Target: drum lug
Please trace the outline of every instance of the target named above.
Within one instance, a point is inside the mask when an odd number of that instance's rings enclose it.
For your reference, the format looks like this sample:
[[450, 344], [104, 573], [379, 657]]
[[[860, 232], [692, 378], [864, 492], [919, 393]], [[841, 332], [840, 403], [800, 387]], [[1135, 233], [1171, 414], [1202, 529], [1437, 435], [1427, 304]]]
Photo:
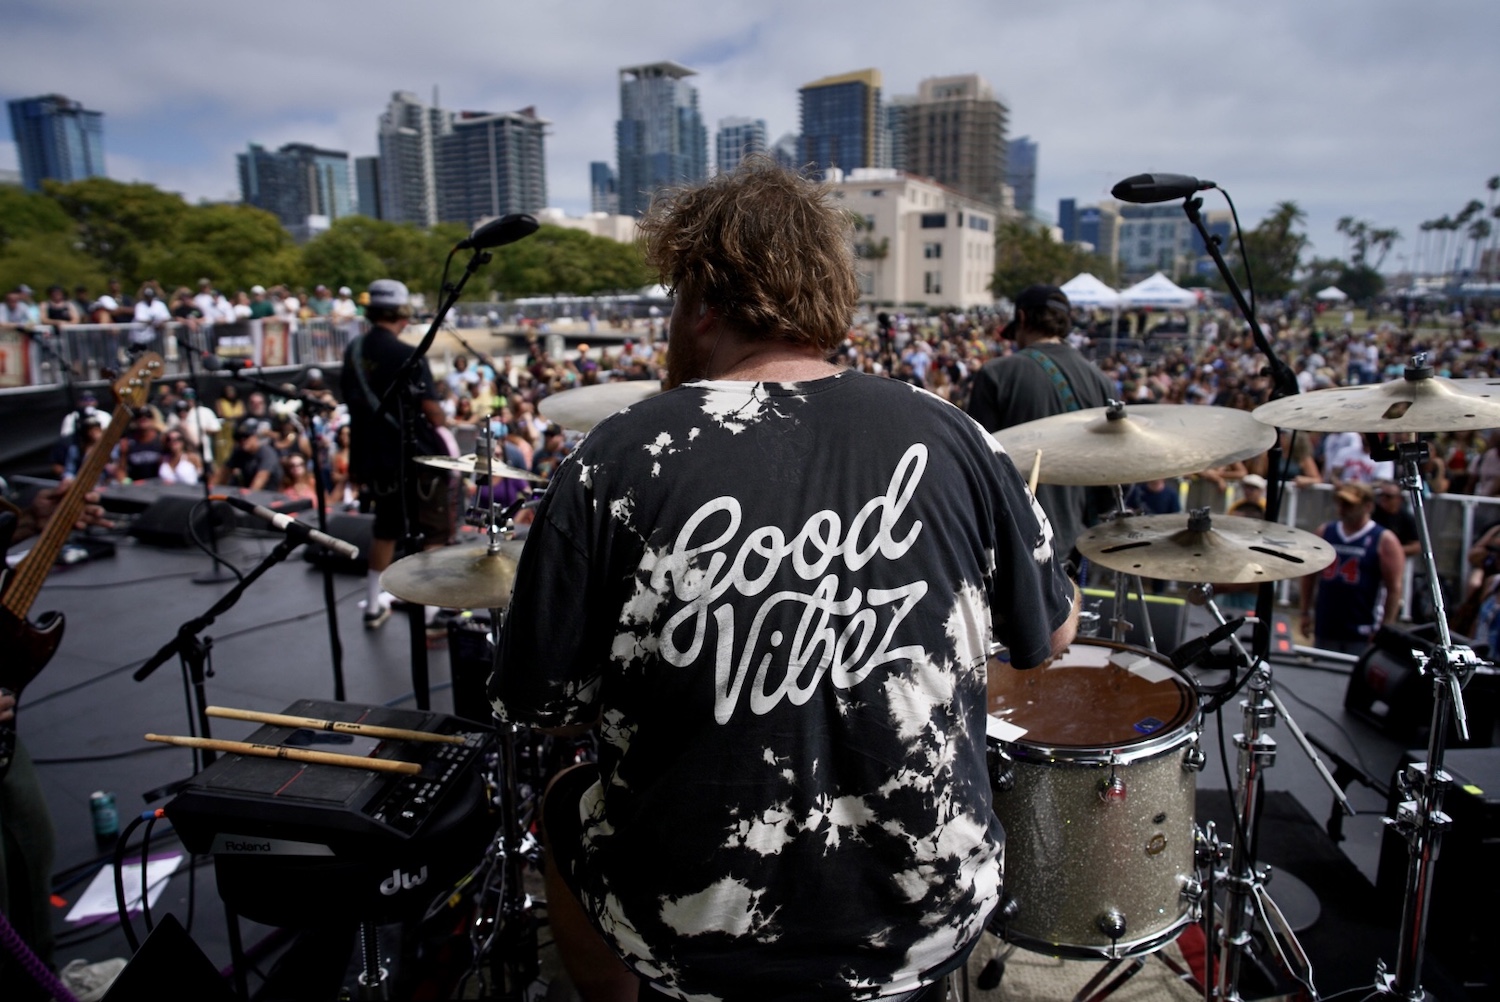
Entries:
[[1005, 751], [991, 748], [988, 760], [991, 781], [994, 792], [1008, 792], [1013, 789], [1016, 781], [1015, 759]]
[[1184, 771], [1191, 772], [1201, 772], [1206, 766], [1206, 755], [1196, 743], [1188, 746], [1184, 753], [1182, 763]]
[[1127, 925], [1125, 917], [1118, 909], [1111, 908], [1099, 916], [1096, 920], [1096, 926], [1103, 935], [1116, 942], [1125, 935]]
[[1112, 774], [1108, 779], [1101, 780], [1098, 785], [1098, 795], [1101, 801], [1107, 804], [1122, 803], [1127, 799], [1128, 792], [1125, 781], [1117, 775]]
[[1188, 877], [1184, 881], [1181, 893], [1182, 899], [1194, 907], [1198, 906], [1202, 901], [1204, 893], [1204, 883], [1195, 877]]

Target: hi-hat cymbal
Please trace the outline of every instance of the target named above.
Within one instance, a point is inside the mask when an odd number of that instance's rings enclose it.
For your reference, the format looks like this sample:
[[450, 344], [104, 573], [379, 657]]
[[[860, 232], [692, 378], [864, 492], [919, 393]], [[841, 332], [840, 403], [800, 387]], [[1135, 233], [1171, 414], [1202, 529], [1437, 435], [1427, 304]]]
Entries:
[[1075, 541], [1079, 552], [1093, 562], [1122, 573], [1163, 580], [1231, 584], [1258, 583], [1302, 576], [1322, 570], [1335, 560], [1335, 550], [1317, 534], [1261, 519], [1237, 516], [1209, 516], [1202, 512], [1120, 518], [1088, 529]]
[[1309, 431], [1391, 433], [1464, 431], [1500, 427], [1500, 379], [1451, 379], [1429, 376], [1410, 380], [1405, 378], [1385, 383], [1321, 389], [1284, 397], [1259, 406], [1252, 414], [1262, 422], [1275, 427]]
[[458, 609], [498, 609], [508, 607], [523, 540], [504, 540], [496, 552], [491, 553], [487, 545], [456, 545], [413, 554], [391, 564], [381, 575], [381, 587], [402, 600], [416, 604]]
[[533, 482], [543, 482], [544, 478], [523, 469], [512, 467], [498, 460], [488, 460], [475, 454], [466, 454], [458, 457], [440, 455], [415, 457], [415, 462], [432, 467], [469, 474], [483, 475], [504, 479], [518, 479]]
[[1222, 466], [1266, 452], [1276, 440], [1275, 430], [1245, 411], [1233, 408], [1195, 405], [1149, 404], [1085, 409], [1038, 419], [992, 433], [1022, 471], [1031, 469], [1038, 449], [1041, 453], [1039, 483], [1081, 486], [1119, 485], [1189, 474]]
[[549, 421], [567, 429], [586, 432], [608, 416], [661, 392], [660, 380], [630, 380], [610, 382], [568, 390], [543, 398], [538, 404], [539, 413]]

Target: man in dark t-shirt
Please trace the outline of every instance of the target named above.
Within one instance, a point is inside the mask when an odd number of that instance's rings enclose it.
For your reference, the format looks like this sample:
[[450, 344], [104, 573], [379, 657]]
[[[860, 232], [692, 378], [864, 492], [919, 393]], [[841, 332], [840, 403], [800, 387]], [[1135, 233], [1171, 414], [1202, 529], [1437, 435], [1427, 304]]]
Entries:
[[858, 294], [841, 214], [814, 183], [755, 157], [733, 172], [657, 200], [641, 223], [648, 260], [675, 291], [663, 392], [599, 422], [557, 469], [530, 526], [489, 690], [501, 719], [555, 728], [597, 725], [600, 760], [559, 774], [543, 806], [549, 922], [570, 975], [585, 1000], [633, 999], [641, 978], [677, 997], [734, 1000], [927, 1000], [964, 961], [999, 900], [1004, 831], [993, 813], [986, 764], [986, 661], [993, 642], [1004, 643], [1016, 668], [1034, 668], [1063, 649], [1076, 629], [1076, 591], [1062, 571], [1047, 520], [1011, 461], [975, 421], [924, 389], [843, 369], [824, 360], [844, 338]]
[[415, 349], [398, 338], [411, 319], [409, 290], [402, 282], [380, 278], [369, 285], [367, 315], [370, 331], [353, 339], [346, 349], [340, 387], [351, 419], [350, 480], [359, 486], [362, 506], [373, 510], [372, 539], [367, 556], [368, 568], [364, 623], [367, 629], [379, 628], [390, 616], [390, 603], [380, 587], [381, 574], [394, 560], [397, 542], [406, 535], [405, 505], [401, 496], [404, 428], [401, 417], [403, 406], [416, 406], [414, 451], [406, 455], [409, 476], [415, 486], [406, 502], [417, 506], [417, 520], [428, 548], [445, 545], [453, 539], [457, 509], [448, 473], [409, 462], [415, 456], [457, 454], [441, 431], [447, 419], [438, 401], [430, 368], [424, 358], [415, 367], [410, 395], [382, 414], [378, 413], [382, 399]]
[[[1032, 285], [1016, 295], [1014, 316], [1001, 333], [1002, 338], [1015, 340], [1018, 349], [1013, 354], [986, 363], [975, 376], [967, 411], [989, 432], [1062, 413], [1106, 406], [1112, 392], [1107, 378], [1064, 340], [1071, 327], [1071, 308], [1066, 294], [1054, 286]], [[1053, 526], [1056, 544], [1063, 558], [1069, 557], [1077, 537], [1112, 507], [1108, 489], [1046, 484], [1046, 453], [1042, 457], [1042, 481], [1035, 492]]]
[[282, 473], [278, 453], [266, 437], [269, 429], [266, 423], [255, 418], [245, 418], [235, 427], [235, 447], [225, 464], [215, 475], [215, 484], [255, 490], [278, 491], [281, 485]]

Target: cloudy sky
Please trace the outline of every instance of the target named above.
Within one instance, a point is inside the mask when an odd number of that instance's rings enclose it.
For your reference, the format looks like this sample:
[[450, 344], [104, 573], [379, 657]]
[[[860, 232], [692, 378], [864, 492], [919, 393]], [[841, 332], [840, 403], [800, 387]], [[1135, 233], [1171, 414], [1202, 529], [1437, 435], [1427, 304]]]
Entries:
[[[1500, 61], [1493, 55], [1500, 15], [1496, 0], [1257, 0], [945, 0], [941, 2], [764, 0], [734, 5], [672, 0], [562, 0], [522, 4], [494, 0], [216, 3], [184, 0], [8, 0], [0, 99], [57, 92], [103, 113], [109, 175], [150, 182], [193, 199], [237, 198], [235, 155], [249, 143], [307, 142], [364, 156], [375, 152], [375, 123], [393, 90], [411, 90], [450, 109], [501, 111], [531, 106], [553, 123], [547, 147], [550, 202], [573, 213], [588, 210], [588, 162], [612, 159], [618, 67], [668, 59], [694, 67], [710, 135], [722, 116], [764, 117], [773, 138], [798, 127], [797, 87], [820, 77], [872, 66], [883, 71], [886, 94], [912, 93], [924, 77], [978, 72], [1009, 104], [1011, 136], [1029, 135], [1040, 144], [1037, 208], [1051, 217], [1061, 196], [1097, 201], [1117, 179], [1142, 171], [1170, 171], [1214, 179], [1234, 197], [1247, 226], [1285, 199], [1305, 209], [1316, 254], [1344, 252], [1333, 224], [1344, 214], [1400, 229], [1406, 238], [1387, 263], [1387, 271], [1415, 252], [1419, 223], [1487, 197], [1485, 181], [1500, 172]], [[15, 167], [15, 148], [0, 129], [0, 167]]]

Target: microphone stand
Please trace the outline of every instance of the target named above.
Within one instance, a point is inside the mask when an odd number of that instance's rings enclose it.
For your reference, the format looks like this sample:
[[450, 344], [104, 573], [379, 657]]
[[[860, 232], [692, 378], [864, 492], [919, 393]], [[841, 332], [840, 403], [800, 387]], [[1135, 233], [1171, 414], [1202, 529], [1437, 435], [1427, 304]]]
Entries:
[[[218, 552], [217, 520], [214, 503], [211, 499], [212, 488], [210, 482], [209, 467], [206, 462], [201, 478], [206, 508], [210, 555], [213, 562], [212, 569], [191, 579], [194, 584], [219, 584], [233, 579], [234, 575], [225, 571], [225, 564]], [[193, 415], [198, 437], [198, 448], [201, 459], [206, 445], [199, 408], [203, 405], [202, 389], [195, 360], [197, 349], [189, 337], [184, 334], [180, 326], [173, 334], [188, 360], [189, 379], [194, 391], [194, 404]]]
[[[341, 702], [346, 700], [344, 675], [342, 667], [342, 647], [338, 623], [336, 601], [331, 560], [320, 560], [323, 583], [323, 597], [328, 628], [334, 680], [334, 699]], [[312, 414], [327, 413], [333, 411], [333, 406], [311, 394], [290, 390], [256, 376], [240, 374], [235, 377], [280, 398], [297, 401]], [[320, 531], [328, 533], [326, 488], [318, 444], [301, 421], [294, 417], [293, 421], [312, 446], [312, 461], [315, 483], [316, 508]]]
[[[176, 652], [179, 657], [192, 692], [188, 724], [190, 734], [211, 737], [205, 681], [212, 670], [209, 666], [212, 638], [198, 636], [202, 631], [214, 623], [218, 616], [234, 606], [244, 592], [263, 574], [286, 557], [301, 543], [288, 534], [248, 573], [201, 615], [182, 624], [175, 637], [164, 645], [133, 674], [134, 681], [142, 681]], [[245, 972], [247, 963], [241, 939], [238, 914], [226, 903], [224, 908], [231, 952], [231, 960], [237, 994], [242, 999], [249, 999]], [[216, 760], [216, 753], [210, 749], [193, 749], [193, 776], [197, 775]], [[179, 781], [163, 788], [162, 793], [174, 793], [187, 781]]]
[[[1251, 652], [1235, 644], [1245, 663], [1246, 676], [1226, 682], [1224, 693], [1209, 705], [1210, 713], [1248, 682], [1250, 697], [1241, 703], [1246, 729], [1234, 738], [1238, 753], [1236, 800], [1236, 836], [1229, 853], [1229, 866], [1221, 876], [1227, 889], [1222, 930], [1219, 934], [1217, 978], [1206, 978], [1205, 991], [1229, 1002], [1238, 1002], [1241, 965], [1252, 943], [1252, 928], [1258, 915], [1263, 925], [1285, 942], [1310, 982], [1311, 970], [1290, 928], [1263, 890], [1270, 871], [1256, 866], [1255, 853], [1259, 823], [1258, 801], [1264, 770], [1274, 764], [1277, 742], [1266, 732], [1281, 714], [1300, 741], [1300, 732], [1273, 691], [1269, 659], [1275, 603], [1275, 584], [1267, 581], [1258, 588]], [[1274, 351], [1221, 252], [1219, 238], [1209, 233], [1201, 218], [1202, 198], [1195, 196], [1184, 199], [1183, 210], [1200, 236], [1267, 361], [1265, 372], [1271, 379], [1271, 400], [1301, 392], [1292, 369]], [[1278, 521], [1284, 490], [1282, 475], [1283, 459], [1279, 436], [1268, 452], [1271, 475], [1268, 479], [1265, 520]], [[1300, 743], [1348, 814], [1353, 812], [1343, 794], [1309, 743]], [[1223, 859], [1223, 845], [1211, 845], [1207, 852], [1216, 859]]]
[[[492, 255], [483, 248], [476, 247], [457, 283], [445, 283], [442, 289], [444, 295], [424, 337], [413, 353], [407, 357], [384, 392], [374, 416], [379, 421], [396, 406], [403, 431], [399, 461], [399, 488], [406, 534], [398, 549], [397, 560], [422, 551], [424, 540], [418, 520], [418, 479], [411, 470], [417, 446], [416, 422], [421, 416], [419, 366], [434, 342], [445, 317], [456, 303], [465, 284], [480, 268], [492, 260]], [[413, 686], [417, 708], [425, 710], [430, 708], [428, 663], [423, 606], [412, 603], [408, 615]]]

